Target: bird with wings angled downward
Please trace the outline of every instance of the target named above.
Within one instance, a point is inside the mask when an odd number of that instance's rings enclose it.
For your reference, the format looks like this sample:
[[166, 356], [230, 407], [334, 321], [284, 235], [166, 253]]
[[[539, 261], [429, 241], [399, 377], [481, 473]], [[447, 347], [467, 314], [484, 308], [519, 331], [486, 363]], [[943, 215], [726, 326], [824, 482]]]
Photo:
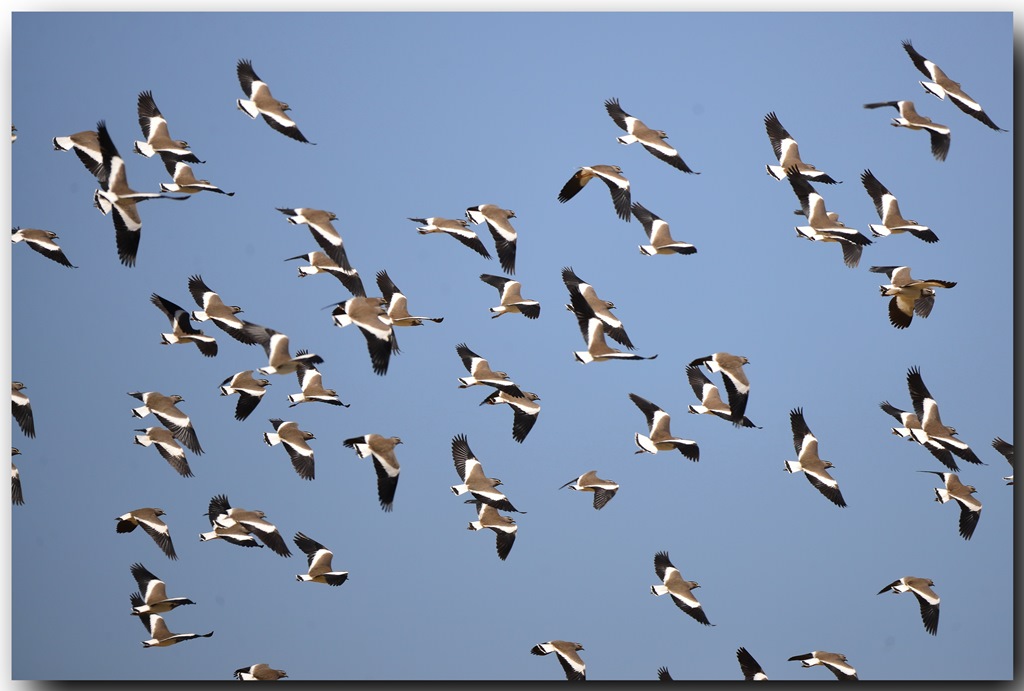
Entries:
[[371, 457], [377, 477], [378, 497], [382, 509], [386, 512], [392, 511], [399, 478], [400, 466], [395, 451], [396, 445], [403, 443], [400, 437], [395, 436], [387, 437], [374, 433], [350, 438], [343, 441], [344, 446], [354, 449], [359, 458]]
[[946, 161], [951, 143], [951, 131], [948, 126], [933, 122], [931, 118], [918, 113], [913, 102], [908, 100], [866, 103], [863, 108], [874, 109], [885, 107], [894, 107], [899, 113], [899, 117], [892, 118], [891, 125], [895, 127], [901, 127], [916, 131], [926, 131], [929, 135], [932, 156], [939, 161]]
[[565, 182], [558, 195], [558, 201], [564, 203], [576, 196], [592, 179], [599, 179], [608, 186], [617, 216], [624, 221], [630, 222], [631, 202], [630, 181], [623, 175], [621, 167], [615, 165], [598, 164], [600, 165], [582, 166]]

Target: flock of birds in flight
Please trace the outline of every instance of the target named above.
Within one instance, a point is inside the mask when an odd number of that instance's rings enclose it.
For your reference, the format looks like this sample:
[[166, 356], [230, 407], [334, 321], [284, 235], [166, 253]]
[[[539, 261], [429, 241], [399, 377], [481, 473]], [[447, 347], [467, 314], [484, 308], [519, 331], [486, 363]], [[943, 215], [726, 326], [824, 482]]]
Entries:
[[[113, 219], [118, 256], [125, 267], [135, 266], [142, 226], [137, 204], [150, 199], [184, 200], [201, 191], [234, 195], [194, 175], [191, 165], [202, 163], [182, 140], [174, 140], [150, 90], [138, 95], [138, 119], [145, 141], [136, 141], [132, 150], [145, 157], [159, 156], [174, 182], [161, 183], [159, 192], [139, 192], [129, 187], [124, 164], [103, 121], [93, 130], [52, 138], [54, 149], [74, 152], [100, 184], [93, 197], [95, 208]], [[196, 274], [186, 284], [199, 310], [189, 310], [153, 292], [151, 302], [167, 317], [171, 330], [161, 334], [162, 344], [194, 344], [204, 357], [217, 356], [217, 340], [191, 324], [209, 321], [241, 344], [262, 346], [269, 362], [265, 367], [238, 372], [220, 383], [221, 396], [239, 395], [233, 416], [242, 422], [261, 402], [271, 375], [296, 375], [300, 392], [288, 396], [289, 407], [312, 402], [347, 407], [335, 390], [324, 387], [316, 353], [291, 350], [287, 334], [239, 318], [242, 307], [229, 305]], [[355, 323], [365, 338], [373, 372], [385, 376], [391, 356], [399, 352], [395, 330], [444, 319], [410, 314], [406, 298], [384, 270], [375, 275], [379, 296], [368, 295], [359, 273], [349, 261], [333, 212], [308, 208], [278, 208], [291, 224], [306, 225], [320, 249], [288, 259], [303, 261], [298, 277], [327, 273], [337, 278], [353, 297], [335, 304], [331, 320], [341, 328]], [[919, 471], [938, 475], [943, 486], [934, 489], [936, 501], [960, 506], [959, 534], [968, 541], [977, 527], [982, 507], [974, 487], [960, 482], [955, 456], [972, 464], [984, 464], [940, 417], [938, 406], [917, 367], [910, 367], [906, 378], [912, 410], [900, 410], [884, 400], [879, 406], [900, 423], [891, 432], [924, 447], [947, 471]], [[770, 177], [789, 181], [808, 224], [796, 227], [799, 237], [841, 245], [845, 264], [854, 269], [871, 238], [841, 223], [810, 183], [837, 184], [838, 180], [802, 160], [795, 140], [772, 111], [763, 122], [778, 163], [765, 166]], [[452, 463], [461, 482], [449, 489], [476, 509], [469, 530], [493, 530], [499, 559], [508, 558], [516, 537], [517, 521], [499, 512], [520, 513], [500, 489], [501, 480], [487, 476], [463, 433], [451, 439]], [[688, 406], [688, 413], [714, 415], [744, 429], [758, 427], [744, 415], [751, 386], [744, 370], [748, 358], [719, 351], [690, 361], [685, 373], [698, 402]], [[621, 320], [612, 313], [615, 304], [599, 297], [594, 287], [565, 266], [561, 275], [586, 348], [573, 354], [580, 363], [657, 358], [637, 355]], [[617, 165], [582, 166], [562, 187], [557, 200], [568, 203], [594, 178], [608, 185], [616, 215], [626, 222], [633, 216], [643, 225], [649, 244], [638, 247], [643, 255], [695, 254], [694, 245], [674, 239], [666, 222], [631, 198], [629, 182]], [[190, 419], [178, 406], [182, 396], [140, 391], [128, 393], [142, 404], [130, 412], [140, 419], [152, 414], [161, 425], [136, 429], [135, 444], [154, 447], [179, 476], [193, 477], [185, 452], [204, 453]], [[510, 221], [516, 214], [491, 203], [466, 208], [466, 219], [411, 218], [420, 234], [445, 233], [484, 257], [491, 255], [470, 224], [488, 227], [503, 271], [515, 274], [517, 233]], [[469, 375], [458, 379], [460, 389], [481, 385], [492, 390], [480, 405], [508, 405], [513, 412], [512, 437], [522, 444], [538, 418], [540, 396], [523, 388], [462, 342], [455, 349]], [[284, 558], [292, 555], [286, 540], [262, 511], [235, 507], [224, 494], [212, 496], [206, 513], [212, 529], [199, 535], [202, 542], [218, 539], [243, 547], [267, 547]], [[150, 635], [143, 647], [162, 647], [214, 634], [171, 633], [161, 615], [194, 601], [167, 597], [165, 583], [138, 562], [130, 570], [139, 587], [130, 597], [132, 609]], [[937, 288], [954, 288], [952, 280], [913, 280], [908, 266], [873, 266], [870, 271], [887, 275], [890, 283], [879, 288], [889, 298], [889, 321], [899, 330], [931, 312]], [[823, 460], [801, 407], [789, 412], [797, 460], [785, 460], [785, 471], [804, 474], [812, 486], [837, 507], [847, 506], [829, 461]], [[237, 99], [238, 109], [298, 142], [310, 143], [247, 60], [238, 61], [236, 74], [247, 99]], [[381, 509], [392, 511], [400, 468], [395, 449], [403, 440], [371, 433], [343, 440], [361, 458], [372, 458]], [[647, 421], [647, 434], [635, 433], [636, 454], [676, 451], [693, 462], [699, 461], [698, 443], [672, 435], [668, 412], [632, 392], [628, 395]], [[929, 244], [940, 240], [929, 227], [902, 216], [895, 196], [867, 169], [860, 178], [882, 221], [868, 227], [875, 238], [907, 233]], [[639, 143], [654, 156], [684, 173], [697, 174], [666, 141], [667, 135], [626, 112], [615, 98], [604, 102], [608, 115], [626, 134], [617, 138], [624, 145]], [[654, 554], [655, 596], [668, 594], [675, 605], [700, 624], [713, 626], [693, 592], [700, 584], [684, 579], [665, 550]], [[1002, 131], [961, 87], [905, 40], [903, 46], [915, 66], [931, 80], [919, 84], [992, 129]], [[296, 473], [306, 481], [315, 479], [313, 435], [294, 422], [273, 417], [263, 439], [268, 446], [283, 445]], [[333, 569], [331, 550], [300, 531], [291, 540], [307, 558], [308, 569], [296, 580], [340, 587], [349, 573]], [[945, 161], [950, 145], [950, 128], [918, 114], [911, 100], [864, 104], [866, 108], [895, 107], [900, 115], [891, 125], [929, 132], [934, 158]], [[141, 526], [169, 559], [177, 559], [163, 510], [147, 506], [117, 516], [116, 532], [125, 534]], [[494, 319], [510, 313], [537, 320], [541, 303], [523, 297], [521, 282], [505, 276], [481, 273], [480, 280], [497, 289], [499, 305], [489, 308]], [[906, 575], [885, 586], [879, 593], [912, 593], [918, 601], [925, 631], [937, 635], [940, 599], [930, 579]], [[569, 680], [586, 680], [581, 643], [554, 639], [533, 646], [532, 655], [555, 655]], [[13, 228], [11, 237], [63, 266], [73, 267], [50, 230]], [[561, 487], [593, 494], [593, 509], [602, 510], [620, 487], [591, 469]], [[814, 651], [789, 658], [805, 667], [824, 666], [840, 680], [857, 680], [857, 672], [842, 653]], [[23, 382], [12, 382], [12, 415], [26, 437], [36, 436], [31, 406]], [[238, 680], [275, 680], [288, 675], [261, 662], [235, 671]], [[745, 680], [766, 680], [765, 671], [742, 646], [736, 653]], [[12, 462], [12, 503], [24, 504], [19, 472]], [[1013, 444], [996, 437], [991, 445], [1013, 465]], [[721, 376], [724, 396], [704, 371]], [[671, 681], [669, 669], [662, 667], [657, 678]]]

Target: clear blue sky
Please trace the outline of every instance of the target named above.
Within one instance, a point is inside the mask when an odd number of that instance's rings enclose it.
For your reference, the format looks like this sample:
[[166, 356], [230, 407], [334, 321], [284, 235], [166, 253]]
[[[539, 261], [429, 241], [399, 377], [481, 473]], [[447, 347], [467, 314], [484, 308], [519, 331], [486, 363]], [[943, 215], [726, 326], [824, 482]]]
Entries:
[[[995, 436], [1013, 440], [1012, 233], [1012, 29], [1011, 14], [739, 14], [685, 14], [103, 14], [15, 13], [12, 18], [12, 225], [53, 230], [76, 269], [62, 267], [20, 245], [12, 246], [11, 377], [28, 385], [38, 437], [11, 430], [27, 502], [11, 511], [11, 672], [14, 679], [229, 679], [234, 669], [264, 661], [298, 679], [564, 679], [556, 660], [528, 654], [534, 644], [556, 638], [581, 642], [589, 679], [652, 680], [664, 664], [676, 679], [739, 680], [735, 649], [745, 645], [773, 679], [832, 680], [786, 659], [815, 649], [845, 653], [864, 679], [1007, 679], [1012, 677], [1012, 495], [1008, 464], [989, 444]], [[50, 139], [107, 124], [135, 189], [154, 192], [168, 177], [161, 161], [135, 155], [137, 94], [145, 89], [201, 160], [195, 174], [237, 194], [145, 203], [137, 266], [118, 263], [112, 221], [91, 207], [95, 181], [72, 154], [53, 151]], [[148, 301], [152, 292], [193, 310], [186, 281], [197, 273], [248, 319], [290, 335], [293, 348], [318, 352], [324, 380], [351, 408], [286, 404], [296, 377], [278, 375], [254, 415], [240, 423], [217, 387], [229, 374], [266, 365], [265, 354], [203, 324], [221, 345], [216, 358], [159, 342], [168, 320]], [[387, 376], [373, 374], [361, 333], [333, 326], [327, 305], [350, 295], [329, 275], [299, 279], [290, 257], [318, 249], [305, 227], [290, 225], [276, 206], [334, 210], [350, 259], [374, 295], [374, 273], [385, 268], [417, 312], [445, 322], [403, 329]], [[798, 239], [793, 189], [764, 174], [774, 158], [762, 120], [774, 110], [811, 162], [844, 182], [817, 188], [846, 224], [865, 232], [878, 218], [859, 177], [868, 167], [898, 198], [904, 214], [930, 226], [941, 239], [931, 246], [906, 235], [875, 239], [856, 270], [843, 266], [839, 247]], [[894, 437], [879, 401], [910, 409], [905, 372], [918, 365], [943, 414], [988, 466], [959, 465], [985, 509], [970, 543], [957, 535], [958, 508], [933, 501], [939, 465], [924, 449]], [[448, 237], [419, 235], [409, 217], [463, 217], [465, 208], [485, 202], [515, 210], [522, 294], [542, 302], [541, 318], [489, 317], [498, 294], [477, 276], [502, 270]], [[493, 533], [466, 530], [476, 512], [448, 490], [457, 481], [449, 443], [460, 432], [518, 509], [519, 536], [506, 563], [496, 558]], [[657, 360], [581, 365], [570, 354], [584, 346], [559, 273], [567, 265], [615, 304], [638, 353]], [[716, 417], [688, 415], [687, 362], [719, 350], [747, 356], [751, 392], [746, 414], [764, 429], [736, 429]], [[555, 197], [578, 166], [621, 165], [638, 200], [699, 251], [692, 256], [641, 256], [642, 226], [615, 218], [607, 188], [597, 180], [565, 205]], [[133, 390], [181, 394], [206, 454], [187, 453], [195, 478], [181, 478], [151, 449], [136, 445]], [[542, 399], [540, 418], [523, 445], [511, 438], [511, 410], [477, 405], [489, 391], [457, 388], [462, 341]], [[293, 558], [198, 539], [210, 496], [224, 492], [235, 506], [264, 510], [292, 545]], [[193, 605], [165, 615], [172, 631], [216, 634], [166, 649], [142, 649], [146, 633], [129, 613], [133, 562], [141, 562]], [[957, 281], [905, 332], [890, 327], [873, 265], [910, 265], [915, 277]], [[248, 57], [315, 147], [294, 142], [238, 111], [235, 64]], [[788, 411], [801, 406], [849, 506], [836, 508], [782, 462], [794, 458]], [[996, 132], [929, 94], [900, 44], [905, 38], [958, 81], [1008, 133]], [[400, 480], [392, 514], [380, 511], [373, 468], [341, 442], [370, 432], [402, 437]], [[683, 175], [635, 145], [623, 147], [602, 103], [611, 97], [650, 126], [664, 131], [697, 175]], [[651, 400], [672, 414], [673, 431], [700, 444], [699, 464], [675, 454], [634, 455], [633, 435], [646, 425], [629, 392]], [[691, 581], [713, 627], [701, 627], [665, 598], [652, 596], [654, 553], [663, 550]], [[925, 133], [889, 127], [893, 109], [864, 110], [863, 103], [904, 99], [953, 131], [948, 160], [933, 160]], [[316, 480], [299, 479], [281, 448], [263, 444], [273, 416], [315, 433]], [[290, 540], [299, 530], [329, 547], [350, 579], [339, 588], [295, 582], [306, 561]], [[144, 533], [115, 534], [113, 517], [144, 505], [163, 508], [180, 559], [170, 562]], [[925, 634], [914, 597], [875, 593], [907, 574], [932, 578], [943, 605], [937, 638]], [[593, 468], [622, 487], [603, 511], [560, 485]]]

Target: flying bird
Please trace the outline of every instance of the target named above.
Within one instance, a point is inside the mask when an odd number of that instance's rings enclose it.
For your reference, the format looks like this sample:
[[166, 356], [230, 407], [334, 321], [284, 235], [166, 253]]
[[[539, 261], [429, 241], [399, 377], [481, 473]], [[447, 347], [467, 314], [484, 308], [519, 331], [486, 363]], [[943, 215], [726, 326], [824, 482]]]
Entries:
[[797, 461], [785, 460], [784, 465], [785, 470], [790, 473], [803, 472], [811, 484], [824, 496], [839, 507], [845, 507], [846, 503], [842, 495], [837, 482], [826, 470], [835, 466], [829, 461], [821, 459], [818, 455], [818, 440], [809, 429], [805, 421], [802, 408], [795, 408], [790, 413], [790, 417], [794, 440], [794, 446], [798, 457]]
[[982, 503], [973, 496], [977, 490], [973, 485], [964, 485], [960, 480], [957, 474], [949, 472], [927, 471], [917, 471], [934, 474], [942, 478], [945, 488], [934, 488], [935, 496], [935, 501], [944, 504], [952, 500], [960, 506], [959, 533], [964, 540], [970, 540], [977, 526], [982, 508]]
[[659, 681], [674, 681], [667, 667], [663, 666], [658, 668], [657, 673]]
[[797, 142], [781, 123], [775, 112], [769, 112], [764, 119], [765, 128], [779, 165], [766, 165], [766, 172], [778, 181], [787, 178], [787, 171], [794, 166], [806, 179], [825, 184], [837, 184], [838, 182], [826, 173], [809, 164], [802, 161]]
[[476, 233], [469, 229], [469, 221], [462, 219], [452, 219], [440, 217], [428, 217], [420, 218], [408, 217], [409, 220], [422, 225], [416, 229], [420, 235], [440, 233], [449, 235], [487, 259], [492, 258]]
[[12, 414], [23, 434], [33, 439], [36, 435], [34, 424], [34, 417], [29, 397], [22, 391], [27, 388], [24, 383], [16, 381], [12, 381], [11, 389], [12, 393]]
[[[226, 512], [229, 508], [226, 496], [222, 495], [217, 495], [210, 500], [207, 515], [213, 529], [206, 533], [200, 533], [200, 542], [217, 539], [222, 539], [231, 544], [239, 546], [264, 548], [264, 545], [257, 541], [247, 528], [241, 524], [227, 518]], [[219, 519], [223, 524], [219, 523]]]
[[340, 280], [341, 276], [352, 271], [346, 271], [336, 262], [323, 252], [319, 251], [313, 251], [308, 253], [287, 258], [285, 261], [290, 261], [299, 259], [303, 259], [310, 265], [298, 267], [298, 277], [302, 278], [311, 275], [323, 273], [329, 274], [334, 276]]
[[331, 586], [340, 586], [347, 580], [349, 572], [345, 571], [334, 571], [332, 567], [333, 552], [320, 543], [301, 532], [297, 532], [293, 538], [294, 543], [307, 556], [308, 570], [306, 574], [296, 574], [296, 581], [303, 582], [321, 583]]
[[541, 400], [539, 396], [532, 392], [524, 391], [522, 396], [515, 396], [497, 389], [487, 396], [479, 405], [496, 405], [507, 404], [513, 411], [512, 437], [515, 441], [522, 443], [538, 419], [540, 406], [536, 401]]
[[908, 370], [907, 380], [908, 388], [914, 410], [920, 420], [923, 431], [931, 438], [965, 461], [978, 465], [985, 465], [970, 448], [968, 444], [955, 437], [957, 433], [956, 429], [943, 424], [940, 417], [937, 403], [925, 385], [919, 368], [915, 366]]
[[[992, 442], [993, 448], [1005, 457], [1009, 464], [1013, 467], [1014, 449], [1013, 444], [1006, 441], [999, 437], [995, 437]], [[1013, 485], [1013, 474], [1012, 475], [1001, 478], [1007, 482], [1007, 485]]]
[[235, 670], [234, 676], [237, 680], [244, 681], [275, 681], [288, 676], [284, 670], [275, 669], [264, 663], [258, 663], [247, 667], [243, 667]]
[[134, 443], [146, 447], [154, 445], [161, 456], [178, 474], [184, 477], [194, 477], [183, 449], [173, 435], [171, 431], [162, 427], [150, 427], [133, 430], [142, 433], [134, 436]]
[[662, 580], [661, 584], [651, 585], [651, 593], [657, 596], [669, 594], [676, 606], [698, 622], [706, 626], [713, 626], [709, 621], [701, 604], [691, 592], [700, 586], [698, 582], [685, 580], [678, 569], [670, 562], [668, 551], [658, 551], [654, 557], [654, 567], [658, 578]]
[[576, 312], [581, 332], [587, 345], [587, 349], [582, 351], [572, 351], [576, 361], [586, 364], [597, 361], [605, 361], [617, 359], [626, 360], [648, 360], [657, 358], [657, 354], [650, 356], [641, 356], [634, 353], [625, 352], [608, 345], [605, 338], [605, 325], [601, 320], [595, 317], [581, 316], [581, 312]]
[[515, 274], [515, 267], [517, 243], [517, 232], [508, 219], [517, 217], [513, 211], [491, 204], [483, 204], [466, 208], [466, 215], [469, 221], [478, 225], [485, 223], [493, 238], [500, 263], [503, 270], [510, 274]]
[[803, 668], [818, 666], [823, 666], [833, 673], [839, 681], [849, 681], [858, 680], [856, 670], [848, 664], [846, 656], [842, 654], [822, 651], [814, 651], [810, 653], [790, 657], [788, 661], [801, 661]]
[[596, 361], [600, 362], [612, 360], [651, 360], [657, 358], [657, 354], [650, 356], [643, 356], [622, 351], [607, 344], [605, 337], [606, 323], [594, 311], [581, 292], [570, 292], [571, 304], [568, 306], [576, 317], [579, 328], [587, 347], [585, 351], [574, 351], [573, 355], [577, 361], [586, 364]]
[[495, 488], [502, 484], [501, 479], [486, 477], [482, 465], [470, 449], [466, 435], [459, 434], [452, 438], [451, 447], [454, 466], [463, 483], [450, 487], [451, 491], [458, 496], [468, 492], [473, 496], [475, 501], [482, 502], [499, 510], [523, 513], [514, 507], [505, 494]]
[[228, 542], [239, 546], [264, 548], [264, 545], [258, 542], [256, 538], [244, 527], [238, 523], [233, 523], [227, 527], [222, 526], [212, 523], [213, 530], [206, 533], [200, 533], [199, 537], [201, 542], [217, 539], [222, 539]]
[[690, 364], [685, 369], [691, 387], [701, 404], [688, 406], [688, 412], [694, 414], [711, 414], [731, 422], [737, 427], [759, 427], [755, 425], [744, 415], [740, 420], [735, 420], [731, 408], [721, 398], [719, 390], [704, 373], [698, 365]]
[[696, 441], [676, 437], [672, 435], [670, 428], [670, 416], [662, 409], [648, 400], [630, 392], [629, 397], [645, 416], [649, 429], [649, 437], [639, 433], [635, 433], [635, 442], [639, 450], [634, 453], [648, 453], [655, 454], [663, 450], [677, 450], [685, 457], [695, 462], [699, 462], [699, 447]]
[[172, 177], [172, 183], [160, 183], [161, 192], [188, 194], [195, 194], [205, 191], [221, 194], [227, 196], [234, 196], [235, 192], [226, 192], [206, 179], [200, 179], [196, 177], [191, 166], [184, 161], [177, 159], [173, 154], [161, 153], [161, 158], [168, 172]]
[[[266, 514], [260, 510], [249, 510], [231, 506], [226, 495], [216, 495], [211, 499], [207, 514], [215, 528], [233, 529], [237, 526], [243, 531], [256, 537], [266, 546], [282, 557], [290, 557], [291, 553], [280, 532], [276, 526], [266, 520]], [[220, 534], [216, 536], [223, 539], [226, 535]]]
[[137, 616], [149, 614], [158, 614], [170, 611], [180, 606], [196, 604], [193, 600], [183, 597], [168, 598], [166, 591], [166, 584], [151, 572], [141, 563], [133, 563], [130, 568], [131, 574], [137, 583], [143, 604], [133, 607], [130, 615]]
[[910, 266], [871, 266], [869, 271], [888, 275], [891, 284], [878, 286], [883, 297], [891, 297], [888, 310], [890, 323], [897, 329], [904, 329], [909, 327], [915, 314], [926, 319], [933, 308], [936, 288], [953, 288], [956, 282], [937, 279], [915, 280], [910, 275]]
[[639, 246], [640, 253], [645, 256], [678, 254], [685, 255], [697, 253], [696, 247], [692, 244], [676, 240], [671, 236], [669, 224], [636, 201], [631, 206], [632, 213], [643, 226], [650, 244]]
[[[143, 648], [156, 647], [167, 647], [185, 641], [203, 637], [211, 637], [214, 631], [205, 634], [187, 633], [173, 633], [169, 631], [163, 618], [159, 614], [145, 613], [138, 616], [151, 637], [142, 642]], [[133, 593], [130, 598], [133, 609], [144, 604], [139, 593]]]
[[270, 380], [262, 378], [254, 378], [252, 369], [239, 372], [225, 379], [219, 387], [221, 397], [239, 393], [239, 399], [236, 405], [234, 415], [236, 420], [243, 421], [250, 415], [266, 393], [265, 387], [270, 385]]
[[[20, 472], [12, 461], [11, 466], [12, 494], [12, 505], [23, 505], [24, 501], [22, 485], [20, 478]], [[12, 447], [12, 457], [21, 453], [17, 448]]]
[[289, 407], [293, 407], [301, 403], [310, 402], [321, 402], [332, 405], [346, 407], [351, 406], [340, 401], [336, 390], [324, 388], [322, 384], [322, 375], [316, 367], [300, 363], [296, 373], [301, 389], [300, 393], [288, 395]]
[[488, 274], [480, 274], [480, 280], [498, 290], [500, 305], [488, 309], [492, 312], [492, 319], [507, 313], [519, 313], [530, 319], [537, 319], [540, 314], [540, 303], [536, 300], [523, 298], [521, 294], [521, 283], [516, 280], [500, 276]]
[[927, 243], [933, 243], [938, 242], [938, 238], [932, 230], [914, 220], [909, 220], [903, 217], [900, 211], [896, 197], [878, 180], [870, 170], [866, 169], [861, 175], [862, 183], [873, 202], [882, 224], [869, 224], [869, 228], [875, 237], [880, 237], [903, 233], [908, 233]]
[[[247, 345], [253, 345], [258, 342], [254, 337], [250, 323], [236, 316], [244, 310], [238, 305], [226, 305], [218, 293], [214, 291], [208, 286], [200, 275], [191, 275], [188, 280], [188, 289], [199, 309], [190, 313], [191, 319], [197, 321], [211, 321], [222, 330], [236, 340]], [[257, 333], [261, 327], [254, 327]]]
[[814, 189], [804, 176], [794, 167], [786, 171], [792, 188], [801, 204], [801, 212], [806, 217], [808, 225], [795, 227], [799, 237], [814, 241], [839, 243], [843, 251], [844, 263], [851, 268], [856, 268], [860, 260], [863, 247], [872, 244], [872, 240], [855, 229], [848, 228], [838, 219], [838, 215], [827, 211], [823, 198]]
[[169, 559], [176, 560], [177, 558], [168, 527], [159, 517], [165, 515], [165, 511], [159, 508], [146, 507], [127, 512], [115, 518], [118, 522], [115, 527], [118, 534], [133, 532], [140, 524], [143, 529], [153, 540]]
[[124, 161], [119, 154], [108, 132], [104, 120], [97, 123], [97, 135], [102, 158], [102, 162], [98, 178], [102, 187], [94, 193], [94, 204], [104, 214], [111, 212], [115, 231], [115, 236], [119, 259], [123, 265], [130, 267], [135, 265], [141, 235], [142, 223], [137, 207], [138, 202], [156, 198], [179, 200], [187, 200], [187, 196], [178, 197], [157, 193], [138, 192], [130, 187], [127, 178]]
[[218, 352], [218, 347], [215, 339], [202, 331], [193, 327], [190, 322], [190, 313], [178, 305], [153, 292], [149, 300], [166, 315], [173, 330], [169, 333], [161, 333], [162, 345], [195, 343], [201, 354], [207, 357], [215, 357]]
[[631, 351], [635, 348], [628, 336], [621, 321], [610, 311], [616, 307], [613, 302], [601, 299], [592, 285], [582, 280], [571, 267], [564, 267], [561, 273], [563, 282], [569, 292], [571, 300], [573, 295], [578, 293], [589, 307], [589, 311], [574, 309], [573, 304], [566, 304], [567, 310], [576, 313], [580, 311], [591, 313], [605, 325], [602, 332]]
[[100, 180], [105, 174], [103, 170], [103, 158], [100, 146], [98, 132], [93, 130], [79, 132], [68, 136], [59, 136], [52, 139], [53, 149], [57, 151], [73, 151], [89, 172]]
[[456, 345], [456, 350], [470, 376], [458, 378], [460, 388], [467, 388], [471, 386], [481, 385], [490, 386], [509, 395], [516, 397], [524, 397], [524, 393], [520, 389], [508, 376], [505, 372], [492, 370], [487, 360], [474, 352], [464, 343]]
[[515, 520], [509, 516], [501, 515], [496, 508], [482, 501], [474, 499], [468, 499], [465, 503], [475, 504], [478, 514], [478, 520], [469, 522], [468, 529], [474, 531], [489, 529], [495, 533], [496, 552], [502, 561], [506, 560], [514, 544], [518, 527]]
[[23, 241], [30, 249], [57, 263], [70, 268], [76, 268], [68, 259], [58, 244], [54, 241], [60, 236], [52, 231], [39, 229], [14, 227], [12, 231], [12, 245]]
[[142, 406], [132, 409], [133, 416], [143, 418], [151, 413], [168, 429], [172, 432], [173, 436], [187, 448], [198, 455], [203, 453], [190, 419], [175, 404], [185, 401], [180, 395], [174, 394], [167, 396], [157, 392], [131, 392], [127, 394], [143, 402]]
[[251, 338], [254, 342], [263, 346], [268, 358], [268, 365], [257, 370], [260, 374], [290, 374], [296, 372], [301, 364], [320, 364], [324, 361], [320, 356], [314, 353], [309, 353], [304, 350], [297, 351], [294, 359], [290, 353], [290, 345], [288, 336], [270, 328], [246, 322], [244, 329], [246, 336]]
[[436, 317], [414, 316], [409, 313], [407, 297], [403, 294], [384, 270], [379, 270], [376, 275], [376, 282], [386, 303], [386, 313], [393, 327], [403, 327], [418, 326], [427, 321], [437, 323], [443, 322], [443, 317]]
[[268, 86], [256, 74], [250, 60], [240, 59], [237, 64], [236, 71], [240, 86], [248, 99], [236, 99], [237, 107], [254, 120], [259, 114], [271, 128], [299, 142], [311, 144], [301, 132], [295, 122], [284, 113], [292, 108], [286, 103], [278, 100], [273, 97]]
[[940, 599], [931, 586], [935, 585], [931, 579], [908, 576], [896, 580], [882, 588], [878, 593], [879, 595], [888, 591], [897, 594], [912, 592], [919, 602], [922, 621], [927, 632], [933, 635], [937, 635]]
[[373, 370], [377, 374], [383, 377], [387, 373], [391, 356], [400, 352], [392, 322], [387, 315], [385, 298], [380, 296], [368, 297], [358, 272], [354, 271], [340, 277], [344, 284], [353, 295], [349, 300], [336, 303], [332, 315], [333, 324], [341, 328], [355, 323], [365, 338]]
[[[711, 373], [721, 372], [730, 410], [732, 415], [729, 419], [735, 424], [742, 424], [749, 396], [750, 385], [743, 366], [749, 363], [749, 359], [744, 356], [734, 355], [723, 351], [695, 359], [688, 364], [693, 367], [706, 366]], [[696, 388], [691, 380], [691, 385], [696, 393]]]
[[558, 195], [558, 201], [564, 203], [573, 198], [592, 178], [597, 178], [603, 181], [609, 188], [616, 213], [620, 219], [629, 222], [631, 201], [629, 180], [623, 174], [619, 165], [598, 165], [581, 167], [563, 186]]
[[616, 138], [620, 144], [627, 145], [638, 142], [652, 155], [684, 173], [699, 174], [691, 169], [683, 160], [678, 151], [665, 141], [668, 136], [665, 131], [652, 129], [639, 119], [628, 114], [621, 107], [617, 98], [612, 98], [605, 101], [604, 105], [608, 114], [619, 127], [628, 134]]
[[151, 91], [145, 91], [138, 93], [137, 106], [139, 124], [146, 141], [134, 141], [134, 152], [149, 158], [156, 154], [160, 154], [162, 158], [166, 156], [188, 163], [203, 163], [189, 150], [187, 142], [170, 138], [167, 121], [163, 116], [156, 104]]
[[739, 647], [736, 652], [737, 658], [743, 674], [746, 681], [765, 681], [769, 679], [760, 665], [752, 655], [747, 651], [745, 647]]
[[270, 447], [281, 443], [287, 452], [296, 472], [302, 479], [313, 480], [315, 475], [315, 462], [313, 449], [308, 445], [308, 441], [316, 438], [313, 433], [299, 429], [298, 423], [291, 421], [284, 421], [278, 418], [274, 418], [269, 421], [275, 429], [274, 433], [265, 432], [263, 436], [264, 442]]
[[558, 660], [564, 671], [568, 681], [586, 681], [586, 665], [577, 652], [584, 649], [580, 643], [560, 640], [552, 640], [547, 642], [537, 644], [531, 648], [530, 652], [535, 655], [541, 656], [555, 653]]
[[918, 114], [912, 101], [901, 100], [864, 104], [864, 108], [871, 109], [890, 106], [896, 108], [899, 112], [899, 117], [892, 119], [891, 125], [895, 127], [903, 127], [913, 130], [922, 130], [927, 131], [930, 137], [932, 154], [937, 161], [944, 161], [948, 154], [951, 141], [951, 131], [948, 126], [935, 123], [928, 117]]
[[884, 401], [879, 404], [882, 410], [891, 415], [901, 423], [902, 427], [891, 428], [893, 434], [908, 440], [916, 442], [927, 449], [935, 458], [952, 471], [958, 471], [959, 469], [950, 450], [937, 441], [932, 439], [925, 433], [915, 412], [899, 409]]
[[355, 450], [358, 457], [363, 459], [371, 455], [377, 478], [378, 496], [381, 507], [386, 513], [392, 511], [400, 472], [400, 467], [395, 452], [395, 446], [403, 442], [398, 436], [384, 437], [374, 433], [358, 436], [343, 440], [344, 445]]
[[618, 484], [613, 481], [599, 478], [595, 470], [590, 470], [575, 479], [563, 484], [559, 489], [568, 487], [572, 490], [593, 493], [593, 507], [597, 510], [601, 509], [614, 497], [619, 488]]
[[983, 110], [981, 106], [962, 89], [959, 83], [950, 78], [933, 62], [925, 58], [916, 51], [909, 40], [903, 40], [902, 45], [917, 69], [932, 81], [928, 82], [923, 81], [919, 82], [926, 92], [931, 93], [942, 101], [947, 94], [951, 102], [959, 109], [994, 130], [1005, 132], [1008, 131], [998, 127]]
[[278, 208], [277, 210], [288, 217], [288, 222], [295, 225], [306, 225], [315, 240], [329, 257], [347, 273], [351, 273], [353, 269], [346, 254], [342, 237], [330, 221], [337, 220], [337, 215], [331, 211], [301, 207], [299, 208]]

